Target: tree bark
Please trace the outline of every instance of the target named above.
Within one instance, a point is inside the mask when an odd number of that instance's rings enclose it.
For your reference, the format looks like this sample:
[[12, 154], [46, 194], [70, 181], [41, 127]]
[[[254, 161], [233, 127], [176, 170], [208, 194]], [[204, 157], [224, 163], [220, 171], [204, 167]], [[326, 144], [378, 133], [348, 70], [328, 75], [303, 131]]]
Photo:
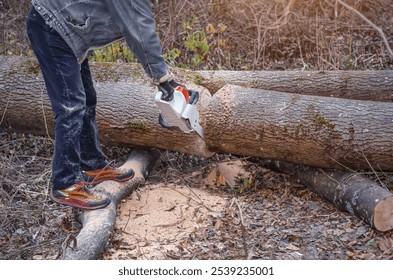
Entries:
[[106, 181], [97, 185], [94, 189], [109, 194], [112, 200], [110, 204], [104, 208], [91, 211], [82, 211], [79, 217], [83, 226], [80, 232], [76, 238], [76, 248], [72, 247], [67, 247], [63, 252], [62, 259], [73, 260], [92, 260], [97, 258], [106, 248], [110, 235], [114, 228], [116, 220], [116, 210], [119, 203], [137, 188], [145, 183], [146, 178], [152, 169], [156, 161], [159, 157], [159, 152], [153, 149], [149, 150], [137, 149], [132, 151], [127, 161], [123, 164], [122, 168], [133, 169], [136, 175], [130, 181], [121, 183], [113, 181]]
[[202, 113], [205, 118], [205, 140], [210, 150], [219, 153], [226, 153], [272, 159], [316, 167], [344, 169], [360, 169], [393, 170], [393, 104], [385, 102], [362, 101], [334, 98], [299, 95], [246, 88], [238, 86], [229, 85], [214, 94], [209, 105]]
[[[100, 134], [100, 139], [103, 144], [119, 146], [130, 145], [159, 148], [204, 157], [209, 157], [213, 154], [208, 151], [204, 141], [195, 133], [186, 133], [178, 131], [171, 131], [160, 126], [158, 122], [159, 110], [154, 101], [154, 96], [157, 90], [142, 73], [143, 70], [134, 65], [124, 67], [117, 63], [110, 64], [97, 64], [91, 68], [94, 77], [98, 100], [97, 111], [97, 122]], [[53, 135], [54, 127], [54, 119], [38, 62], [34, 58], [24, 57], [0, 57], [0, 107], [0, 128], [8, 128], [15, 131], [43, 135]], [[202, 92], [199, 106], [206, 106], [211, 96], [209, 92], [195, 85], [190, 86]], [[128, 77], [123, 73], [123, 77], [116, 77], [116, 73], [120, 72], [128, 72]]]
[[[200, 89], [202, 96], [199, 106], [201, 123], [205, 130], [205, 142], [196, 134], [170, 131], [161, 127], [158, 123], [159, 110], [154, 103], [155, 88], [151, 86], [135, 65], [105, 63], [92, 65], [98, 96], [97, 119], [102, 143], [113, 145], [133, 145], [165, 149], [198, 156], [209, 157], [215, 152], [251, 156], [278, 160], [323, 168], [352, 169], [371, 169], [393, 171], [393, 103], [387, 102], [363, 101], [285, 93], [227, 85], [211, 97], [206, 89], [191, 84], [190, 87]], [[18, 57], [0, 57], [0, 62], [3, 66], [0, 70], [0, 127], [35, 134], [53, 134], [53, 117], [38, 64], [34, 58]]]
[[393, 229], [393, 194], [372, 180], [360, 174], [349, 172], [343, 172], [335, 170], [322, 170], [298, 165], [275, 161], [271, 161], [266, 164], [271, 169], [292, 175], [296, 178], [304, 185], [327, 200], [335, 205], [339, 210], [344, 211], [361, 218], [366, 222], [380, 231], [388, 231]]
[[[171, 67], [171, 71], [180, 79], [185, 78], [208, 89], [213, 94], [226, 85], [231, 84], [247, 87], [263, 89], [273, 91], [292, 93], [299, 94], [342, 98], [349, 99], [388, 102], [393, 102], [393, 71], [389, 70], [381, 70], [375, 71], [371, 70], [357, 71], [233, 71], [227, 70], [211, 71], [207, 70], [199, 71], [192, 71], [180, 68]], [[133, 81], [144, 78], [140, 75], [144, 71], [139, 64], [131, 63], [127, 64], [93, 63], [92, 68], [96, 74], [96, 80], [101, 81], [108, 80], [108, 77], [115, 81]], [[128, 73], [134, 73], [132, 76]]]
[[196, 72], [198, 75], [190, 73], [190, 77], [195, 77], [199, 84], [205, 87], [212, 93], [214, 93], [227, 84], [231, 84], [274, 91], [293, 93], [307, 95], [312, 95], [352, 99], [378, 101], [393, 102], [393, 71], [388, 70], [370, 71], [270, 71], [223, 71], [200, 71]]

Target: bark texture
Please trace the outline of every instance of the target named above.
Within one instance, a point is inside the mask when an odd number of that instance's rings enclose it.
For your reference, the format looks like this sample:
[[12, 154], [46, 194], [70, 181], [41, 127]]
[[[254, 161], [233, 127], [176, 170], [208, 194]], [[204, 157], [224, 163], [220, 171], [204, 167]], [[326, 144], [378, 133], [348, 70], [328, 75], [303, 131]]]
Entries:
[[199, 71], [198, 83], [208, 88], [210, 92], [214, 93], [227, 84], [231, 84], [274, 91], [311, 95], [363, 100], [380, 101], [393, 102], [393, 71], [388, 70], [374, 71], [275, 71], [224, 71]]
[[93, 260], [105, 250], [110, 236], [114, 228], [116, 220], [116, 210], [119, 203], [127, 196], [132, 193], [135, 189], [144, 184], [146, 178], [152, 169], [156, 161], [159, 157], [159, 152], [153, 149], [149, 150], [139, 149], [135, 149], [130, 155], [128, 159], [121, 168], [134, 169], [135, 175], [130, 181], [121, 183], [112, 181], [106, 181], [99, 184], [93, 189], [95, 190], [107, 193], [112, 199], [111, 203], [105, 208], [92, 211], [82, 211], [79, 217], [83, 226], [82, 229], [76, 238], [76, 248], [72, 247], [67, 247], [63, 253], [62, 259], [73, 260]]
[[372, 180], [360, 174], [348, 172], [343, 172], [335, 170], [324, 170], [276, 161], [272, 161], [266, 165], [270, 168], [294, 176], [304, 185], [327, 200], [335, 205], [339, 210], [344, 211], [361, 218], [366, 222], [380, 231], [388, 231], [393, 229], [393, 194]]
[[[154, 97], [157, 90], [143, 74], [142, 70], [134, 65], [125, 67], [124, 71], [129, 73], [128, 77], [123, 72], [123, 77], [115, 77], [122, 67], [118, 64], [98, 64], [92, 67], [92, 73], [96, 82], [96, 89], [98, 97], [97, 114], [97, 120], [101, 143], [119, 146], [126, 145], [133, 145], [158, 148], [206, 157], [213, 155], [207, 149], [204, 141], [195, 133], [186, 133], [178, 131], [170, 131], [161, 127], [158, 122], [159, 110], [154, 101]], [[54, 127], [53, 115], [38, 62], [34, 58], [22, 57], [0, 57], [0, 109], [0, 129], [5, 128], [26, 133], [45, 135], [53, 135]], [[210, 98], [210, 93], [195, 85], [191, 87], [201, 90], [201, 97], [200, 106], [206, 106]]]
[[393, 170], [393, 103], [384, 102], [362, 101], [334, 98], [309, 96], [275, 92], [228, 85], [214, 94], [209, 105], [202, 113], [205, 118], [205, 138], [207, 145], [211, 151], [272, 159], [316, 167], [327, 168], [336, 168], [367, 169], [371, 166], [377, 170]]
[[[251, 156], [278, 160], [323, 168], [354, 169], [371, 169], [393, 171], [393, 103], [389, 102], [363, 101], [337, 98], [303, 95], [271, 91], [232, 85], [223, 86], [212, 98], [206, 89], [193, 84], [189, 86], [200, 90], [202, 97], [199, 103], [200, 120], [205, 132], [205, 142], [195, 133], [174, 132], [163, 128], [158, 124], [159, 111], [153, 100], [156, 89], [149, 84], [141, 69], [134, 65], [106, 63], [92, 66], [98, 96], [97, 119], [102, 143], [113, 145], [133, 145], [165, 149], [198, 156], [209, 157], [215, 152]], [[0, 96], [0, 128], [6, 128], [27, 133], [42, 134], [53, 134], [53, 117], [38, 64], [34, 58], [18, 57], [0, 57]]]

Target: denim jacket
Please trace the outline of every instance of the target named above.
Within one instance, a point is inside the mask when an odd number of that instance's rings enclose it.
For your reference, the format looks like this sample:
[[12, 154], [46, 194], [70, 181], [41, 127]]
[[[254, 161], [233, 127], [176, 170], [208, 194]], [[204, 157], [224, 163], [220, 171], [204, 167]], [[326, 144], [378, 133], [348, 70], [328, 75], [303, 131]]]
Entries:
[[128, 45], [136, 56], [153, 82], [157, 84], [170, 79], [170, 73], [162, 55], [162, 51], [159, 38], [156, 33], [156, 28], [151, 6], [153, 0], [32, 0], [32, 4], [44, 19], [49, 26], [57, 31], [71, 48], [80, 63], [86, 58], [90, 50], [100, 48], [122, 38], [124, 38]]

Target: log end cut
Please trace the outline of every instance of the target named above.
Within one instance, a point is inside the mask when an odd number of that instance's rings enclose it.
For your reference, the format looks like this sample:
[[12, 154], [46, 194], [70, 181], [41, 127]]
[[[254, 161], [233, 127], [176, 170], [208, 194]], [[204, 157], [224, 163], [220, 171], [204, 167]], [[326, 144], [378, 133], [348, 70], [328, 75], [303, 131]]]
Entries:
[[374, 225], [377, 230], [384, 232], [393, 229], [393, 195], [391, 195], [378, 202], [375, 207], [374, 212]]

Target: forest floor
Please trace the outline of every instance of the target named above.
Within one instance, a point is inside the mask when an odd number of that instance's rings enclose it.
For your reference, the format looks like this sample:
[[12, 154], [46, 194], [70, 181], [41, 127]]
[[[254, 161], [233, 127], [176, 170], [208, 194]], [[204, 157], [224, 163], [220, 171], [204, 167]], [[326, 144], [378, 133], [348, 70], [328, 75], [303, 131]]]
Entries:
[[[262, 167], [258, 159], [221, 155], [208, 159], [200, 158], [162, 151], [161, 157], [145, 184], [119, 205], [116, 226], [107, 249], [100, 259], [122, 260], [131, 259], [173, 259], [180, 260], [203, 259], [271, 259], [275, 260], [298, 259], [316, 260], [327, 259], [393, 259], [393, 232], [378, 232], [358, 218], [338, 210], [332, 205], [288, 176]], [[67, 237], [78, 233], [80, 226], [72, 209], [52, 203], [48, 197], [50, 172], [50, 155], [54, 147], [50, 138], [18, 134], [0, 133], [1, 166], [0, 259], [56, 259], [60, 256]], [[236, 166], [238, 171], [237, 183], [231, 187], [216, 175], [215, 168], [219, 162]], [[121, 164], [129, 149], [111, 148], [105, 151], [115, 164]], [[254, 181], [246, 186], [246, 181]]]

